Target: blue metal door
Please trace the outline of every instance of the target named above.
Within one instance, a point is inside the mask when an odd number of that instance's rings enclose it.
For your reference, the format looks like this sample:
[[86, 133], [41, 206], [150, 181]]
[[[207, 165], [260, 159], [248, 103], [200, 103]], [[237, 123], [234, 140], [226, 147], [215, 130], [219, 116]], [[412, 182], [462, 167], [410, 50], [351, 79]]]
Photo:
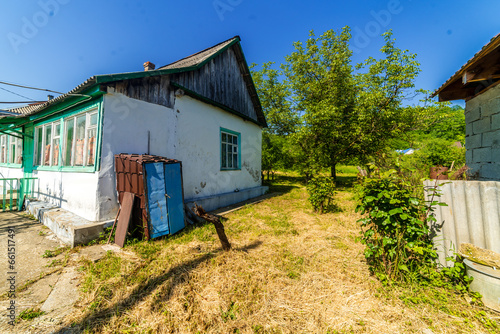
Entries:
[[165, 177], [163, 163], [149, 163], [145, 165], [147, 191], [147, 195], [149, 214], [150, 238], [158, 237], [170, 233], [168, 221], [168, 216], [165, 185]]
[[167, 201], [169, 226], [170, 230], [170, 234], [174, 234], [185, 227], [184, 218], [184, 209], [182, 187], [181, 165], [178, 162], [173, 164], [164, 164], [165, 184]]

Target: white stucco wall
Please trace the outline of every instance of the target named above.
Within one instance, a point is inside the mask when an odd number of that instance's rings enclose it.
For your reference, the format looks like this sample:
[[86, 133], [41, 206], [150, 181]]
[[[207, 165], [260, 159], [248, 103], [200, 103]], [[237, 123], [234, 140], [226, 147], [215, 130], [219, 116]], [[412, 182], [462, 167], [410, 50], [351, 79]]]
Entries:
[[[175, 158], [183, 162], [184, 194], [186, 199], [192, 199], [261, 186], [261, 128], [254, 123], [215, 107], [186, 96], [176, 99], [175, 108], [179, 115], [177, 129], [178, 133]], [[227, 171], [220, 171], [220, 127], [241, 133], [241, 170]]]
[[114, 155], [122, 153], [139, 154], [148, 154], [148, 131], [150, 140], [150, 154], [172, 157], [175, 151], [175, 146], [171, 144], [175, 141], [176, 131], [176, 116], [173, 109], [129, 98], [121, 94], [108, 93], [103, 99], [103, 130], [101, 156], [101, 166], [98, 185], [99, 190], [98, 209], [101, 220], [115, 218], [118, 207], [116, 188], [116, 182], [114, 166]]
[[[19, 168], [14, 168], [0, 167], [0, 179], [5, 178], [22, 178], [23, 176], [23, 169]], [[3, 186], [3, 182], [0, 182], [0, 195], [4, 192]], [[10, 190], [10, 185], [6, 183], [6, 191]]]
[[466, 126], [466, 163], [470, 167], [473, 174], [477, 174], [480, 180], [500, 180], [500, 85], [490, 89], [484, 93], [466, 102], [465, 114]]
[[38, 171], [34, 170], [33, 177], [38, 177], [38, 199], [47, 202], [51, 203], [76, 214], [90, 221], [101, 221], [96, 208], [98, 204], [97, 197], [97, 189], [98, 173], [77, 173], [67, 172], [45, 171]]
[[[247, 121], [226, 111], [186, 96], [176, 98], [174, 109], [129, 98], [121, 94], [110, 92], [103, 97], [102, 107], [103, 119], [100, 170], [94, 173], [84, 172], [66, 172], [34, 170], [33, 177], [39, 178], [39, 199], [55, 204], [90, 221], [102, 221], [114, 218], [118, 209], [114, 163], [114, 155], [119, 153], [152, 154], [182, 161], [184, 194], [186, 200], [202, 198], [261, 186], [260, 174], [261, 166], [261, 128], [253, 122]], [[240, 133], [241, 143], [241, 170], [220, 171], [220, 127]], [[22, 169], [0, 167], [0, 177], [13, 177], [20, 178], [24, 175]]]
[[[176, 159], [182, 161], [184, 194], [185, 199], [199, 198], [261, 186], [260, 174], [261, 162], [261, 128], [255, 124], [218, 108], [185, 96], [177, 98], [174, 109], [129, 98], [121, 94], [109, 93], [104, 96], [103, 109], [103, 139], [98, 186], [98, 215], [101, 220], [113, 218], [118, 208], [114, 167], [114, 155], [121, 153], [134, 153], [139, 154], [148, 153], [148, 130], [150, 139], [150, 154]], [[233, 171], [220, 171], [220, 127], [241, 133], [241, 170]]]
[[22, 178], [23, 176], [23, 169], [21, 168], [14, 168], [0, 167], [0, 178]]

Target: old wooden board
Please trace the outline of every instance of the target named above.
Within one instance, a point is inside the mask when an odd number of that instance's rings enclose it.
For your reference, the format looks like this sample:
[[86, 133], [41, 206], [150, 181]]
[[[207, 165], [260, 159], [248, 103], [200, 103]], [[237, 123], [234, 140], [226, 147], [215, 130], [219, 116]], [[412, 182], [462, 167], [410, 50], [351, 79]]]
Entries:
[[115, 235], [115, 243], [121, 247], [123, 247], [128, 229], [131, 219], [132, 215], [132, 211], [135, 199], [135, 194], [129, 192], [125, 192], [123, 198], [121, 205], [121, 210], [118, 219], [117, 227]]

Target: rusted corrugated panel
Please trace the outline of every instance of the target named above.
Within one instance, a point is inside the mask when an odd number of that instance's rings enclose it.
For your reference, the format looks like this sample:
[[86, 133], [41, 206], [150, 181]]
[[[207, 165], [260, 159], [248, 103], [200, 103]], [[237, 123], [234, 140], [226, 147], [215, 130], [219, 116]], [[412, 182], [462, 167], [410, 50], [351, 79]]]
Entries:
[[120, 204], [123, 202], [124, 194], [128, 192], [135, 194], [137, 198], [135, 202], [132, 217], [132, 226], [143, 226], [145, 237], [149, 240], [148, 219], [148, 215], [144, 182], [144, 177], [143, 173], [144, 169], [143, 164], [148, 163], [161, 162], [170, 164], [171, 163], [180, 163], [178, 160], [165, 158], [160, 156], [151, 155], [125, 154], [121, 154], [115, 155], [115, 167], [117, 186], [116, 184]]

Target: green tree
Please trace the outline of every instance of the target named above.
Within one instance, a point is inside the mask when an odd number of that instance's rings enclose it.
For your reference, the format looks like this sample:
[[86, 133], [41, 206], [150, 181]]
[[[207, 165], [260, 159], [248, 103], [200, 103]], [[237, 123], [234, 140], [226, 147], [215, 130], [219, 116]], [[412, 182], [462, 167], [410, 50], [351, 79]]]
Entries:
[[309, 177], [320, 168], [330, 168], [332, 177], [336, 177], [335, 168], [337, 164], [355, 160], [366, 163], [373, 155], [387, 147], [392, 139], [399, 137], [413, 127], [420, 117], [414, 113], [423, 111], [405, 107], [402, 102], [413, 93], [414, 80], [419, 72], [419, 64], [415, 59], [415, 55], [396, 47], [390, 31], [383, 34], [385, 42], [381, 50], [382, 59], [368, 58], [364, 63], [352, 65], [352, 52], [349, 47], [351, 36], [349, 27], [345, 27], [339, 32], [328, 30], [317, 38], [312, 30], [310, 36], [305, 43], [299, 42], [294, 43], [295, 50], [286, 58], [286, 62], [278, 69], [271, 69], [272, 63], [265, 63], [259, 72], [252, 72], [266, 116], [270, 124], [268, 132], [281, 136], [287, 136], [284, 155], [292, 158], [296, 168], [304, 172]]

